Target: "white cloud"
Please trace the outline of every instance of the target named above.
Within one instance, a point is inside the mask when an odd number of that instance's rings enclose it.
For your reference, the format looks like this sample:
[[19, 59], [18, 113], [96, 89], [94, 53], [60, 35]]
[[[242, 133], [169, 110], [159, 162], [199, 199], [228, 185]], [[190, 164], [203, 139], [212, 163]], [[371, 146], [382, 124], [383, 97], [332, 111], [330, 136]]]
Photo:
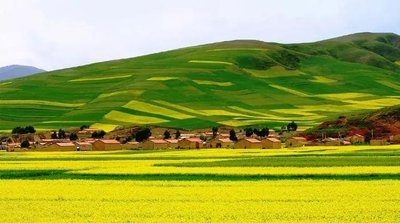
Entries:
[[400, 13], [398, 13], [400, 2], [393, 0], [333, 0], [329, 1], [315, 0], [296, 1], [292, 0], [271, 1], [265, 0], [205, 0], [201, 1], [179, 0], [150, 0], [146, 1], [110, 0], [2, 0], [0, 4], [0, 66], [18, 63], [32, 65], [47, 69], [55, 69], [85, 64], [93, 62], [129, 57], [199, 44], [234, 39], [256, 39], [279, 42], [309, 42], [361, 31], [400, 32]]

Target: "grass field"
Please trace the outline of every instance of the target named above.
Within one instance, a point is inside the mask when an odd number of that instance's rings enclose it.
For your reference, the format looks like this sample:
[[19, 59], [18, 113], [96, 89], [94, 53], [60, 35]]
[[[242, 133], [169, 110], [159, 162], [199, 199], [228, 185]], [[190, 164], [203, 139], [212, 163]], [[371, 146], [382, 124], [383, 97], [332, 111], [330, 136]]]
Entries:
[[[44, 73], [16, 79], [0, 81], [0, 131], [9, 131], [17, 126], [32, 125], [39, 129], [55, 129], [100, 123], [117, 126], [122, 125], [149, 125], [161, 122], [163, 126], [190, 129], [206, 128], [222, 124], [230, 124], [240, 126], [251, 124], [279, 128], [287, 121], [296, 121], [301, 128], [307, 128], [323, 121], [343, 115], [375, 109], [400, 103], [398, 96], [400, 87], [399, 72], [400, 49], [395, 43], [400, 37], [395, 34], [358, 34], [321, 42], [302, 44], [283, 44], [246, 40], [230, 41], [185, 48], [133, 58], [98, 63]], [[249, 112], [239, 112], [231, 107], [239, 108]], [[266, 115], [253, 115], [260, 112]], [[320, 107], [331, 108], [326, 111]]]
[[140, 151], [88, 152], [10, 153], [0, 152], [0, 214], [4, 222], [161, 222], [357, 222], [397, 222], [400, 217], [400, 146], [373, 147], [369, 146], [353, 146], [349, 147], [306, 147], [298, 149], [266, 150], [174, 150]]

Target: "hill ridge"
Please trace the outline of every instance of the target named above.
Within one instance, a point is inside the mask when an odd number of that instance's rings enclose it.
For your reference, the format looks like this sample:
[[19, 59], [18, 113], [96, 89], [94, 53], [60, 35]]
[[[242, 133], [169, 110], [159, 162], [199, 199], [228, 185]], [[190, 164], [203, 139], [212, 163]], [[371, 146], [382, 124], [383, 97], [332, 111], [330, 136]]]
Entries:
[[[250, 125], [259, 125], [277, 128], [294, 119], [303, 128], [312, 127], [324, 119], [361, 110], [371, 110], [393, 105], [400, 104], [398, 75], [400, 70], [400, 50], [397, 46], [377, 41], [387, 39], [387, 34], [366, 34], [368, 38], [359, 35], [342, 37], [353, 39], [351, 43], [340, 43], [330, 41], [300, 44], [288, 44], [270, 43], [254, 40], [234, 40], [183, 48], [132, 58], [121, 59], [58, 70], [0, 82], [0, 129], [11, 129], [18, 125], [34, 124], [38, 128], [49, 129], [87, 124], [110, 130], [121, 125], [143, 125], [150, 124], [182, 128], [202, 128], [217, 125], [243, 126]], [[400, 41], [399, 35], [393, 35], [392, 42]]]

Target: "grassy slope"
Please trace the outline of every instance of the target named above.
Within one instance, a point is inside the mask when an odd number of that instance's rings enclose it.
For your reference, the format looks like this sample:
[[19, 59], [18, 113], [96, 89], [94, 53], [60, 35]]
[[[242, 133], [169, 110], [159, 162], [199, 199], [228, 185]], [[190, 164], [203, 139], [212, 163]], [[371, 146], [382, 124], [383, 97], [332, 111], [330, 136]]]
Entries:
[[[277, 127], [292, 120], [297, 121], [301, 127], [312, 126], [323, 119], [361, 110], [375, 109], [400, 103], [400, 98], [396, 97], [400, 90], [398, 78], [400, 67], [396, 62], [400, 61], [400, 45], [399, 36], [392, 34], [370, 34], [364, 33], [308, 44], [295, 44], [285, 45], [255, 41], [232, 41], [187, 48], [154, 54], [136, 58], [111, 61], [51, 72], [0, 82], [0, 129], [6, 130], [16, 126], [32, 124], [38, 128], [48, 129], [86, 124], [95, 124], [100, 127], [104, 124], [120, 125], [153, 124], [175, 127], [188, 128], [208, 127], [217, 123], [238, 126], [253, 124], [259, 124]], [[135, 100], [134, 106], [124, 106]]]

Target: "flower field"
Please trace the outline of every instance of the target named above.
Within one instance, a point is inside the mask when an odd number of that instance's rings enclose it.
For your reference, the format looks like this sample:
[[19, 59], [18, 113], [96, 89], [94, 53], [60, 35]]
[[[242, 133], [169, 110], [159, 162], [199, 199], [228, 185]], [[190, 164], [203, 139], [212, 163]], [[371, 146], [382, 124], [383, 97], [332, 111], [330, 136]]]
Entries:
[[179, 150], [92, 152], [50, 152], [12, 153], [0, 152], [0, 215], [3, 222], [397, 222], [400, 217], [400, 146], [374, 147], [366, 146], [311, 148], [272, 150]]

